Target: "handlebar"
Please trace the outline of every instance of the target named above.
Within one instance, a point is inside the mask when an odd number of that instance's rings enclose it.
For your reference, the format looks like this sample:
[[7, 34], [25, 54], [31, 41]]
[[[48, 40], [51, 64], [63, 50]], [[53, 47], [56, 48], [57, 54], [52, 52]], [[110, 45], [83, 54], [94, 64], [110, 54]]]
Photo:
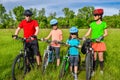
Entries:
[[32, 41], [31, 37], [27, 38], [20, 37], [16, 35], [12, 35], [12, 38], [16, 37], [15, 38], [16, 40], [20, 40], [24, 42], [25, 41]]
[[59, 44], [66, 44], [64, 42], [58, 41], [53, 41], [42, 38], [37, 40], [42, 41], [43, 41], [48, 43], [55, 42]]

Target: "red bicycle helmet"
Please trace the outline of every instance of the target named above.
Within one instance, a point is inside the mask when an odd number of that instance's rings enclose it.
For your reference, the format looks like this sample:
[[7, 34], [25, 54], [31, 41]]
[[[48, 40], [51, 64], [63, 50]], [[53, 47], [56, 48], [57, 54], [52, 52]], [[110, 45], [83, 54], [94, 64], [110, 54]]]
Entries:
[[94, 15], [103, 15], [104, 12], [103, 9], [95, 9], [93, 12]]

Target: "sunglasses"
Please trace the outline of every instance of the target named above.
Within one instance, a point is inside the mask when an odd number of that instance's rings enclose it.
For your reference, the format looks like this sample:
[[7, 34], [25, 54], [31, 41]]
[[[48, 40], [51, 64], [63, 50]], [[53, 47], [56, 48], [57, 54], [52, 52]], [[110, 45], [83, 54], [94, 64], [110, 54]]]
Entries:
[[32, 17], [30, 15], [26, 15], [26, 17]]
[[76, 33], [71, 33], [71, 35], [76, 35]]
[[94, 14], [94, 16], [98, 16], [98, 14]]
[[57, 26], [57, 24], [54, 24], [50, 26], [54, 27], [52, 26]]

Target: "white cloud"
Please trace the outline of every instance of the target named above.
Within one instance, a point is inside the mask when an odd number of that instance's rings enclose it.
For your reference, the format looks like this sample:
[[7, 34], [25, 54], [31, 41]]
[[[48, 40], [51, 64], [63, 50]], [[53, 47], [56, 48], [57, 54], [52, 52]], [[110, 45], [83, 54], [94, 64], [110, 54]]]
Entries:
[[[102, 1], [96, 0], [0, 0], [0, 3], [4, 4], [4, 7], [5, 5], [7, 11], [12, 10], [15, 6], [22, 5], [25, 9], [34, 8], [38, 9], [39, 10], [43, 8], [45, 8], [46, 12], [46, 15], [49, 15], [51, 13], [56, 12], [58, 17], [58, 15], [63, 15], [62, 9], [66, 7], [70, 8], [71, 9], [75, 12], [76, 15], [78, 10], [78, 9], [85, 6], [90, 5], [94, 5], [96, 9], [97, 8], [103, 8], [105, 12], [104, 16], [105, 15], [109, 15], [118, 14], [119, 9], [116, 9], [120, 6], [112, 6], [108, 4], [103, 6], [104, 1], [105, 3], [108, 2], [113, 2], [111, 1], [116, 2], [113, 0], [108, 0], [110, 1], [104, 0], [100, 0]], [[96, 3], [100, 5], [99, 6], [95, 6], [96, 4]], [[120, 0], [115, 0], [118, 1]], [[99, 4], [100, 2], [101, 4]], [[118, 3], [117, 5], [119, 5]], [[79, 4], [76, 4], [77, 3]], [[108, 7], [105, 7], [106, 6]]]
[[0, 0], [0, 3], [4, 3], [15, 2], [24, 2], [24, 0]]

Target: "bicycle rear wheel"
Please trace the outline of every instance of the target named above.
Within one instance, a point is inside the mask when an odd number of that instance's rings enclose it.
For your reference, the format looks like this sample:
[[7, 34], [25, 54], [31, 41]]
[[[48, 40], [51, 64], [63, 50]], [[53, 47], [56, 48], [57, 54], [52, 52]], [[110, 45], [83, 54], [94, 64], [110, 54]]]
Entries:
[[48, 56], [49, 56], [47, 51], [44, 52], [44, 53], [42, 66], [42, 73], [44, 73], [48, 65]]
[[92, 55], [93, 54], [89, 53], [86, 55], [86, 80], [90, 80], [91, 78], [92, 68], [93, 70], [92, 63], [93, 65]]
[[19, 54], [19, 56], [18, 54], [14, 61], [12, 67], [12, 80], [22, 80], [25, 74], [24, 73], [25, 66], [24, 65], [24, 58], [23, 54]]

